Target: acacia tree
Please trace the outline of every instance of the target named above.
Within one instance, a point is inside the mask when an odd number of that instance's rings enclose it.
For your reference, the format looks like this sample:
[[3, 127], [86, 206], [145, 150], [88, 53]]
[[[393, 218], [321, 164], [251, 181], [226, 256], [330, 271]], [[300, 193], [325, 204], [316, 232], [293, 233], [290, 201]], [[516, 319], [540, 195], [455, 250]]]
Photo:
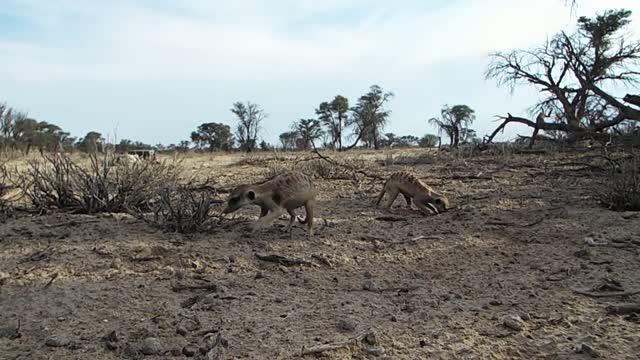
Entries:
[[204, 123], [198, 126], [197, 130], [191, 133], [191, 140], [200, 147], [204, 144], [208, 144], [209, 151], [222, 150], [228, 150], [232, 148], [234, 141], [230, 126], [220, 123], [210, 122], [212, 123]]
[[236, 115], [238, 122], [236, 129], [236, 135], [241, 149], [247, 152], [251, 152], [256, 149], [259, 130], [264, 119], [268, 116], [260, 106], [252, 102], [248, 102], [245, 104], [241, 102], [235, 102], [231, 111]]
[[279, 139], [281, 143], [283, 150], [291, 150], [295, 149], [297, 143], [300, 137], [299, 133], [296, 131], [287, 131], [289, 132], [284, 132], [279, 135]]
[[454, 147], [457, 147], [461, 140], [464, 142], [465, 138], [469, 131], [468, 127], [475, 119], [475, 111], [466, 105], [457, 105], [450, 107], [445, 104], [441, 110], [441, 117], [439, 118], [434, 117], [428, 120], [429, 123], [438, 127], [439, 134], [446, 133], [450, 140], [450, 144]]
[[292, 127], [295, 132], [300, 136], [298, 136], [301, 140], [301, 146], [303, 150], [308, 150], [311, 146], [315, 147], [314, 142], [322, 137], [324, 132], [322, 128], [319, 120], [313, 119], [300, 119], [299, 121], [295, 122]]
[[322, 102], [316, 110], [316, 114], [319, 116], [319, 120], [327, 127], [331, 140], [331, 148], [341, 150], [342, 148], [343, 127], [347, 119], [347, 115], [349, 110], [349, 103], [347, 98], [338, 94], [331, 102]]
[[352, 115], [347, 124], [354, 127], [355, 142], [349, 148], [353, 147], [361, 140], [369, 147], [373, 146], [376, 150], [380, 148], [381, 133], [385, 126], [392, 111], [384, 109], [385, 104], [395, 95], [391, 92], [385, 92], [379, 85], [372, 85], [369, 92], [359, 98], [357, 104], [351, 109]]
[[496, 80], [499, 85], [507, 85], [512, 92], [516, 86], [523, 84], [532, 85], [545, 95], [530, 111], [539, 115], [535, 120], [512, 116], [509, 112], [503, 122], [484, 142], [490, 142], [501, 129], [509, 122], [521, 123], [533, 127], [532, 145], [539, 130], [567, 133], [569, 140], [576, 140], [588, 136], [593, 137], [626, 120], [640, 121], [640, 103], [634, 103], [634, 95], [626, 95], [622, 102], [602, 89], [606, 85], [616, 84], [635, 84], [640, 74], [637, 70], [640, 57], [640, 42], [628, 40], [628, 34], [624, 31], [630, 22], [631, 10], [608, 10], [592, 18], [586, 17], [579, 17], [577, 31], [571, 35], [561, 31], [541, 46], [528, 50], [515, 50], [507, 53], [499, 52], [492, 54], [490, 64], [485, 74], [486, 78]]

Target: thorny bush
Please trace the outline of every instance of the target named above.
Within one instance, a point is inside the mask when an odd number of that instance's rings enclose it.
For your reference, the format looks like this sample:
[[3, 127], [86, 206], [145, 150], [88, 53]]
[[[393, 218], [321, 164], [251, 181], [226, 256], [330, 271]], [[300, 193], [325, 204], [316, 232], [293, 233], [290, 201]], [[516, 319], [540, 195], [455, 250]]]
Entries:
[[9, 200], [6, 198], [7, 194], [7, 189], [9, 189], [9, 174], [5, 164], [0, 163], [0, 223], [4, 222], [14, 214], [14, 209]]
[[79, 213], [126, 212], [136, 209], [148, 209], [150, 203], [159, 195], [159, 190], [177, 182], [179, 175], [179, 168], [172, 164], [148, 162], [144, 161], [118, 166], [114, 166], [110, 155], [99, 156], [91, 155], [87, 166], [74, 161], [65, 153], [44, 154], [41, 159], [29, 162], [26, 171], [20, 175], [19, 184], [25, 197], [37, 211], [44, 212], [55, 209]]
[[640, 211], [640, 155], [635, 155], [618, 161], [616, 165], [602, 184], [600, 184], [599, 195], [600, 200], [603, 206], [615, 211]]
[[192, 233], [206, 230], [210, 224], [210, 218], [209, 214], [212, 207], [213, 201], [210, 195], [206, 190], [202, 190], [203, 186], [196, 186], [191, 183], [187, 184], [174, 184], [161, 188], [156, 201], [150, 204], [150, 211], [138, 211], [136, 216], [150, 224], [166, 231], [170, 231], [182, 233]]

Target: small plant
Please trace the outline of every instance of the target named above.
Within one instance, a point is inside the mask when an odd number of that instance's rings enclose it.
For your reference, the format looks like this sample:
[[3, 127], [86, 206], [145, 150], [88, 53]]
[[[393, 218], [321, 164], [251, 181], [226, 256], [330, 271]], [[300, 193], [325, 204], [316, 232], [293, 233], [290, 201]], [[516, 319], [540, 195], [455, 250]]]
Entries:
[[186, 185], [175, 185], [160, 189], [158, 199], [151, 204], [151, 208], [148, 214], [138, 210], [137, 217], [151, 224], [164, 230], [182, 233], [192, 233], [202, 231], [207, 229], [210, 221], [209, 215], [213, 202], [210, 195], [207, 192], [198, 190], [194, 186]]
[[6, 197], [7, 195], [7, 190], [9, 187], [9, 174], [5, 164], [0, 164], [0, 223], [6, 222], [7, 219], [13, 216], [14, 212], [14, 208]]
[[603, 206], [615, 211], [640, 211], [640, 156], [636, 155], [635, 156], [621, 160], [617, 164], [606, 179], [604, 183], [600, 185], [599, 194], [599, 198]]

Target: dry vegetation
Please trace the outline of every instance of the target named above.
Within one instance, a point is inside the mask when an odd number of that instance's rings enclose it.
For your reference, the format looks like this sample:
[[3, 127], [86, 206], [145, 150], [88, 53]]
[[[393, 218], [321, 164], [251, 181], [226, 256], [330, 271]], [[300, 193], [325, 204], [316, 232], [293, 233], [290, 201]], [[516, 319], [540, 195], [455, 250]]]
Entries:
[[[22, 209], [0, 226], [0, 352], [3, 358], [165, 358], [169, 357], [281, 359], [300, 358], [357, 359], [476, 358], [636, 358], [640, 350], [640, 281], [640, 215], [636, 212], [610, 210], [638, 209], [638, 158], [625, 153], [603, 155], [596, 151], [533, 151], [514, 146], [495, 145], [482, 152], [468, 148], [453, 153], [429, 150], [357, 151], [342, 153], [294, 153], [263, 153], [250, 156], [199, 154], [152, 163], [116, 167], [99, 158], [51, 155], [26, 161], [11, 160], [0, 174], [0, 191], [11, 183], [20, 189], [24, 199], [10, 202]], [[283, 234], [284, 220], [252, 237], [244, 228], [259, 215], [257, 209], [245, 209], [229, 219], [218, 214], [229, 188], [293, 168], [314, 176], [319, 190], [317, 235], [309, 241], [301, 227]], [[454, 209], [429, 218], [397, 201], [391, 215], [372, 205], [386, 175], [409, 167], [429, 184], [448, 194]], [[3, 200], [1, 210], [11, 205]]]

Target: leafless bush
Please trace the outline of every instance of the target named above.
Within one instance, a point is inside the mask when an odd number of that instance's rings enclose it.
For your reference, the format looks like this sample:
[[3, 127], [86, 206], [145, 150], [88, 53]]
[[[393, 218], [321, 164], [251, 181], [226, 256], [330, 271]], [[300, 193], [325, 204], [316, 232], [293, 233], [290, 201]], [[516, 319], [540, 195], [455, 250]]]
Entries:
[[211, 219], [209, 215], [213, 202], [209, 193], [205, 191], [195, 190], [203, 186], [183, 185], [174, 184], [160, 189], [157, 200], [152, 203], [150, 211], [146, 213], [142, 211], [137, 211], [137, 216], [148, 223], [167, 231], [172, 231], [182, 233], [192, 233], [205, 230], [209, 227]]
[[84, 166], [74, 161], [65, 153], [48, 154], [44, 153], [42, 159], [31, 161], [26, 171], [20, 175], [19, 184], [25, 197], [36, 210], [43, 212], [53, 209], [57, 209], [79, 213], [122, 212], [149, 207], [149, 202], [157, 197], [160, 189], [178, 181], [179, 168], [170, 164], [149, 162], [142, 162], [115, 167], [106, 154], [103, 159], [95, 155], [89, 156], [89, 166]]
[[0, 223], [4, 222], [14, 214], [14, 209], [11, 203], [6, 199], [7, 193], [6, 193], [10, 183], [9, 178], [9, 173], [4, 163], [0, 163]]
[[603, 206], [615, 211], [640, 211], [640, 154], [635, 156], [619, 160], [614, 168], [604, 182], [600, 184], [599, 195], [600, 200]]

